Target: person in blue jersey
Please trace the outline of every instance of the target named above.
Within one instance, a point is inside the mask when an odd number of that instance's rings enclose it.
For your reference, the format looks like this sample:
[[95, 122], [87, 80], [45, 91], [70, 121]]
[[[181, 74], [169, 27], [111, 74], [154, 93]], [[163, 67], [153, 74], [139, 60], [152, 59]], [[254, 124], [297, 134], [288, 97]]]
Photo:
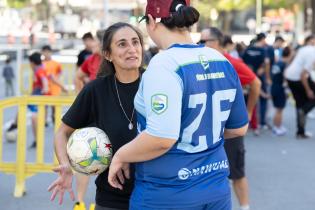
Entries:
[[[253, 44], [248, 47], [245, 51], [242, 56], [243, 61], [251, 68], [261, 81], [261, 88], [259, 102], [258, 106], [259, 110], [259, 118], [260, 128], [267, 129], [269, 128], [266, 121], [267, 107], [267, 103], [270, 96], [268, 91], [268, 87], [271, 83], [270, 72], [270, 64], [271, 62], [270, 57], [272, 57], [271, 50], [267, 51], [266, 48], [267, 43], [266, 42], [266, 35], [263, 33], [259, 33], [256, 37]], [[255, 135], [259, 135], [259, 129], [254, 128]], [[252, 120], [255, 120], [256, 113], [255, 113]], [[252, 126], [255, 127], [257, 126]]]
[[273, 119], [273, 133], [279, 136], [284, 135], [286, 134], [287, 130], [283, 125], [282, 122], [283, 109], [285, 108], [287, 95], [286, 97], [286, 95], [284, 83], [285, 79], [284, 76], [284, 72], [286, 67], [290, 62], [292, 58], [292, 54], [291, 49], [290, 47], [286, 47], [282, 50], [281, 57], [278, 61], [274, 62], [276, 63], [272, 66], [271, 73], [272, 83], [271, 88], [271, 92], [273, 104], [275, 111]]
[[194, 43], [189, 34], [189, 28], [199, 20], [199, 12], [189, 5], [189, 1], [179, 0], [148, 0], [146, 10], [146, 25], [148, 34], [158, 47], [163, 50], [153, 57], [142, 77], [134, 102], [137, 113], [137, 125], [139, 134], [134, 140], [120, 148], [113, 157], [109, 171], [108, 181], [113, 187], [122, 189], [122, 185], [130, 175], [129, 168], [129, 163], [135, 163], [135, 184], [130, 201], [130, 210], [180, 209], [185, 210], [231, 210], [231, 196], [228, 178], [229, 172], [228, 162], [224, 148], [224, 138], [231, 138], [245, 134], [247, 130], [248, 118], [241, 86], [237, 74], [231, 65], [222, 54], [215, 50]]

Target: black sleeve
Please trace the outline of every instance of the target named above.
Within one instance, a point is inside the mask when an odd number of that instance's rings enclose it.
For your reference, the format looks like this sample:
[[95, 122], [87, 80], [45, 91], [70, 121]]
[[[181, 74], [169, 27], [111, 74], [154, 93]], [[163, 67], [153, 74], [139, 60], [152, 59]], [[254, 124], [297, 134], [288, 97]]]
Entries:
[[93, 111], [94, 102], [92, 92], [93, 86], [92, 86], [88, 84], [82, 90], [76, 98], [74, 102], [64, 116], [63, 115], [62, 121], [67, 125], [71, 127], [76, 129], [86, 127], [90, 125], [92, 123], [94, 114]]
[[78, 56], [77, 62], [77, 66], [79, 67], [83, 64], [84, 60], [84, 51], [81, 51]]

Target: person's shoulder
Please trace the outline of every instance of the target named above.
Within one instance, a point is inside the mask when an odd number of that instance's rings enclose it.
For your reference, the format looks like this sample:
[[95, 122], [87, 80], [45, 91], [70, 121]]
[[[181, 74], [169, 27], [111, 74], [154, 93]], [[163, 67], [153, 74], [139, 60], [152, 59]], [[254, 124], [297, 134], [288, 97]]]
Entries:
[[208, 56], [211, 61], [212, 60], [223, 61], [227, 61], [227, 59], [222, 53], [215, 49], [207, 47], [202, 47], [204, 48], [200, 48], [200, 52], [203, 54], [209, 55]]
[[170, 59], [169, 55], [170, 55], [168, 50], [163, 50], [165, 51], [162, 51], [158, 53], [153, 57], [152, 58], [150, 62], [152, 61], [153, 62], [159, 62], [161, 61]]
[[44, 65], [55, 66], [59, 65], [61, 64], [57, 61], [52, 59], [51, 60], [47, 60], [49, 61], [45, 60], [43, 62]]
[[79, 56], [83, 56], [83, 55], [88, 53], [89, 52], [85, 49], [84, 49], [80, 51], [78, 55]]
[[44, 66], [40, 66], [42, 67], [39, 67], [35, 73], [36, 75], [45, 76], [47, 75], [46, 68], [45, 70]]
[[38, 66], [38, 68], [36, 72], [45, 72], [45, 70], [46, 70], [44, 65], [40, 65], [42, 66]]
[[267, 45], [266, 48], [268, 51], [272, 52], [276, 49], [271, 45]]
[[223, 54], [226, 59], [230, 62], [232, 63], [237, 62], [241, 62], [243, 61], [239, 58], [236, 58], [232, 56], [228, 53], [225, 53]]
[[147, 70], [153, 71], [152, 70], [156, 69], [157, 66], [161, 67], [163, 66], [162, 70], [163, 69], [170, 67], [172, 63], [174, 64], [175, 62], [174, 57], [173, 59], [167, 51], [162, 51], [158, 53], [150, 60], [148, 67], [147, 66]]
[[51, 60], [51, 64], [55, 67], [57, 68], [61, 67], [61, 63], [55, 60]]
[[88, 89], [99, 91], [103, 91], [110, 83], [113, 75], [108, 75], [108, 76], [96, 78], [96, 79], [91, 81], [84, 86]]
[[6, 65], [2, 68], [5, 70], [13, 70], [13, 67], [9, 65]]
[[97, 56], [97, 54], [92, 54], [84, 61], [87, 62], [91, 62], [91, 60], [95, 59]]
[[307, 46], [300, 48], [302, 49], [306, 52], [314, 52], [315, 50], [315, 46], [311, 45], [307, 45]]
[[52, 60], [52, 62], [56, 65], [61, 65], [61, 63], [60, 62], [56, 60]]

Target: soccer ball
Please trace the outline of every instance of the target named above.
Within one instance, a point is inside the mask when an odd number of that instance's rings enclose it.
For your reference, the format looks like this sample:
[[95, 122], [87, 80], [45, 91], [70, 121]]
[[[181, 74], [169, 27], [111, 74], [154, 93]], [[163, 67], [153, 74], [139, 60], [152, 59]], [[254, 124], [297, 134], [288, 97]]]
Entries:
[[5, 139], [8, 141], [6, 142], [12, 143], [16, 142], [17, 138], [17, 129], [12, 129], [14, 130], [6, 131], [5, 134]]
[[68, 141], [67, 146], [67, 153], [70, 160], [70, 164], [74, 170], [80, 173], [88, 175], [96, 175], [101, 173], [108, 168], [112, 157], [112, 146], [108, 137], [101, 129], [94, 127], [88, 127], [86, 128], [78, 129], [73, 132]]

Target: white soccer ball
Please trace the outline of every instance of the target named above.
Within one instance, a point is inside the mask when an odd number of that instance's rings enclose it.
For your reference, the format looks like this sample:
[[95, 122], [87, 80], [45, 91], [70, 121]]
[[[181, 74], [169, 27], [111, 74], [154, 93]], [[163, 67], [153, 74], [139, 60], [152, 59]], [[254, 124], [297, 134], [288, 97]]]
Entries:
[[17, 138], [17, 129], [14, 129], [10, 131], [6, 131], [5, 134], [5, 139], [8, 141], [6, 142], [12, 143], [16, 142]]
[[73, 132], [68, 141], [67, 146], [67, 153], [70, 160], [70, 164], [75, 171], [88, 175], [95, 175], [101, 173], [108, 168], [112, 157], [112, 146], [108, 137], [101, 129], [94, 127], [88, 127], [86, 128], [78, 129]]

